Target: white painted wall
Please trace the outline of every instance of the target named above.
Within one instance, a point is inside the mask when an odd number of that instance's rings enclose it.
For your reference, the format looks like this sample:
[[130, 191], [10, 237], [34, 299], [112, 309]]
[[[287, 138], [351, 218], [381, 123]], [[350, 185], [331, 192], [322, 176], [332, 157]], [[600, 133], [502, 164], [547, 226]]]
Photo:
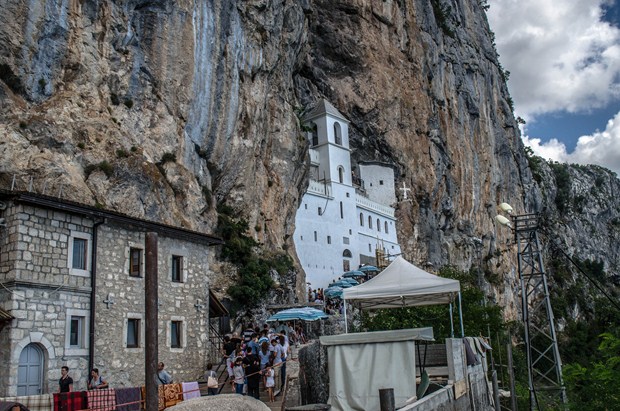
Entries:
[[[341, 276], [344, 271], [344, 261], [348, 260], [350, 269], [357, 269], [360, 263], [360, 255], [375, 257], [376, 247], [382, 247], [390, 254], [400, 254], [396, 233], [396, 222], [393, 208], [388, 206], [395, 202], [393, 169], [377, 165], [366, 166], [361, 177], [376, 180], [379, 187], [376, 196], [380, 201], [369, 198], [358, 197], [352, 184], [348, 129], [348, 123], [329, 114], [313, 120], [317, 127], [319, 144], [311, 148], [311, 160], [313, 164], [319, 164], [318, 182], [312, 180], [296, 214], [294, 239], [295, 247], [307, 280], [313, 288], [327, 287], [329, 283]], [[334, 125], [337, 121], [340, 125], [342, 136], [342, 145], [335, 145]], [[351, 251], [352, 258], [342, 257], [345, 250]], [[360, 213], [364, 214], [364, 224], [360, 225]], [[343, 167], [341, 184], [338, 168]], [[369, 216], [373, 220], [372, 229], [368, 225]], [[388, 233], [384, 232], [386, 221], [388, 225]], [[377, 218], [382, 228], [377, 230]], [[379, 180], [383, 180], [384, 184], [379, 186]]]
[[392, 168], [376, 164], [359, 164], [359, 171], [360, 177], [364, 182], [364, 187], [368, 195], [368, 198], [378, 203], [390, 206], [395, 204], [397, 200], [395, 193], [394, 172]]

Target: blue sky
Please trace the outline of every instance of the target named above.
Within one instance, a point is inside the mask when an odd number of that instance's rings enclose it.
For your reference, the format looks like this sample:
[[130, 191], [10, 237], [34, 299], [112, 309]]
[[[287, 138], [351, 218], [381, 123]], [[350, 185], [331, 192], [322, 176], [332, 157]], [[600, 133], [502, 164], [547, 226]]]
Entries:
[[527, 123], [522, 129], [522, 138], [538, 155], [558, 161], [586, 164], [590, 163], [602, 165], [620, 174], [620, 0], [489, 0], [488, 19], [494, 33], [502, 67], [511, 72], [508, 86], [515, 105], [515, 115], [524, 118]]

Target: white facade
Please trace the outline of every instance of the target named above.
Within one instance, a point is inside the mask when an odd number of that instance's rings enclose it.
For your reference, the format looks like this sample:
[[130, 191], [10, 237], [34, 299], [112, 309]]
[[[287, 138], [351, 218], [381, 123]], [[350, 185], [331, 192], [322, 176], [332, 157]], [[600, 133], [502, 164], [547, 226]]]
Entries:
[[352, 178], [348, 132], [348, 122], [328, 101], [322, 100], [314, 111], [304, 118], [308, 125], [314, 127], [314, 131], [309, 134], [311, 167], [309, 187], [296, 214], [296, 228], [294, 240], [298, 256], [312, 288], [327, 287], [331, 281], [338, 278], [346, 271], [357, 269], [361, 263], [375, 264], [376, 249], [379, 248], [392, 255], [400, 253], [396, 232], [396, 222], [392, 205], [395, 201], [393, 168], [375, 163], [360, 167], [360, 174], [367, 177], [369, 184], [362, 184], [367, 190], [361, 190], [360, 184]]

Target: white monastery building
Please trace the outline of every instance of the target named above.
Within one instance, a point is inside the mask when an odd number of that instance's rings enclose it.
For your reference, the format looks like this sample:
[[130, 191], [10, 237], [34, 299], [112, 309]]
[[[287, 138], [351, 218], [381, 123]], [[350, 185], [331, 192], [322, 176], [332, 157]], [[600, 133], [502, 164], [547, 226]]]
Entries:
[[341, 276], [344, 272], [357, 269], [361, 264], [377, 264], [376, 255], [377, 249], [389, 255], [401, 254], [400, 247], [397, 240], [395, 215], [393, 206], [396, 202], [393, 166], [377, 162], [365, 162], [358, 165], [357, 176], [351, 165], [348, 128], [349, 122], [338, 110], [325, 100], [321, 100], [313, 111], [303, 119], [313, 130], [308, 135], [311, 147], [309, 151], [311, 165], [309, 185], [296, 215], [295, 248], [311, 288], [327, 287], [329, 283]]

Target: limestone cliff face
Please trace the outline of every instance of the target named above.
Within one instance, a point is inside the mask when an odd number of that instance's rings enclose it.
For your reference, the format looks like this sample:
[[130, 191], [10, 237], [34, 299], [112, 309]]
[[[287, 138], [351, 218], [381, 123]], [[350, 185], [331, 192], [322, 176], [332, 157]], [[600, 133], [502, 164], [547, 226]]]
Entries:
[[[350, 121], [353, 160], [381, 160], [397, 165], [397, 184], [412, 187], [413, 200], [398, 203], [399, 239], [408, 257], [418, 264], [436, 267], [448, 263], [467, 268], [485, 259], [486, 267], [507, 274], [493, 290], [500, 302], [510, 305], [513, 300], [511, 266], [504, 242], [511, 237], [491, 224], [498, 202], [508, 201], [520, 212], [542, 210], [543, 198], [529, 170], [483, 9], [475, 0], [206, 0], [202, 1], [128, 0], [54, 0], [17, 2], [0, 0], [0, 187], [29, 189], [101, 206], [137, 216], [212, 232], [215, 225], [215, 205], [224, 201], [248, 219], [257, 239], [271, 249], [287, 248], [291, 254], [294, 216], [307, 182], [307, 141], [302, 137], [298, 117], [320, 97], [327, 97]], [[303, 276], [297, 276], [297, 284], [302, 290]]]

